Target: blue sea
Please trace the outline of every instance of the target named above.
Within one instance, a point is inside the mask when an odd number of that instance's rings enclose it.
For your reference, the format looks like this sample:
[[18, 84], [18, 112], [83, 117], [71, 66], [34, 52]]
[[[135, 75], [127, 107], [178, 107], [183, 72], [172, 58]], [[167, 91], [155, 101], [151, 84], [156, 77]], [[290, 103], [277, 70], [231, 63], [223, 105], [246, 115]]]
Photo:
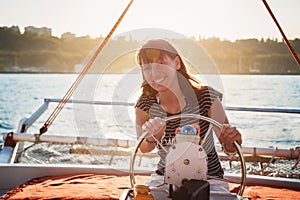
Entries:
[[[62, 98], [76, 79], [78, 75], [74, 74], [0, 74], [0, 133], [5, 133], [11, 131], [17, 131], [19, 120], [25, 117], [29, 117], [44, 102], [44, 98]], [[279, 75], [222, 75], [217, 77], [200, 77], [224, 94], [223, 102], [225, 106], [284, 108], [300, 108], [300, 76], [287, 75], [283, 76]], [[134, 110], [132, 106], [99, 106], [83, 105], [77, 104], [73, 106], [68, 104], [56, 118], [46, 134], [73, 135], [84, 135], [104, 137], [131, 139], [135, 139], [134, 118]], [[300, 146], [300, 114], [293, 114], [227, 111], [230, 122], [235, 125], [239, 129], [243, 136], [243, 146], [270, 147], [287, 148]], [[134, 75], [130, 74], [124, 75], [110, 74], [108, 75], [88, 75], [82, 82], [71, 98], [75, 99], [99, 101], [110, 101], [133, 102], [137, 99], [140, 89], [140, 85], [141, 80]], [[58, 103], [52, 103], [45, 114], [27, 131], [31, 133], [37, 133], [43, 124], [48, 118]]]

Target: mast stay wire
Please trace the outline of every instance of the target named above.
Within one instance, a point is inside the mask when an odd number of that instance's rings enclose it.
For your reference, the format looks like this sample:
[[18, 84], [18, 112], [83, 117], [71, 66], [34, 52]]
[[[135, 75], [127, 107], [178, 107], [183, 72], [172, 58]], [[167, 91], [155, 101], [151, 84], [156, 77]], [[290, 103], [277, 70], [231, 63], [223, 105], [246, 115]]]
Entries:
[[129, 9], [131, 5], [133, 2], [133, 0], [130, 0], [130, 1], [110, 31], [97, 49], [83, 69], [78, 76], [74, 82], [61, 100], [55, 109], [44, 124], [40, 129], [40, 131], [39, 135], [41, 135], [46, 132], [53, 122], [73, 94], [76, 89], [93, 64], [97, 57], [100, 53], [118, 26]]
[[290, 43], [281, 27], [276, 18], [271, 9], [266, 1], [267, 0], [262, 0], [265, 6], [272, 18], [280, 32], [284, 40], [295, 60], [299, 68], [300, 68], [300, 60], [291, 44]]

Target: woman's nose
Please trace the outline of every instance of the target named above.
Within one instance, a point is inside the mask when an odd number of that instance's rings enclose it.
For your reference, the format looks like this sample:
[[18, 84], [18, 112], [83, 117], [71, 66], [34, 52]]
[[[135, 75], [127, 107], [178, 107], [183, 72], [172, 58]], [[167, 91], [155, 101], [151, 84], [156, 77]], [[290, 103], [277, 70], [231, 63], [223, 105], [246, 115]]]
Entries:
[[152, 63], [151, 72], [152, 74], [156, 74], [160, 72], [159, 71], [158, 68], [159, 70], [159, 65], [161, 64], [158, 63]]

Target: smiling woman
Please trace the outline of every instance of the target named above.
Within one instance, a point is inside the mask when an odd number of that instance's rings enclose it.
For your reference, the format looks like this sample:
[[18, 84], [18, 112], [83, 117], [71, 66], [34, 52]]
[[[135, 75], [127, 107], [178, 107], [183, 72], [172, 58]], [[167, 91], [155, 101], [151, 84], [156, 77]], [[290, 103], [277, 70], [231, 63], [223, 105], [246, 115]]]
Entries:
[[[135, 106], [137, 138], [141, 138], [144, 131], [148, 133], [144, 141], [141, 142], [139, 148], [143, 153], [151, 152], [156, 147], [160, 160], [157, 166], [157, 170], [152, 174], [151, 179], [145, 184], [152, 187], [159, 182], [162, 186], [164, 182], [164, 176], [168, 177], [169, 175], [165, 174], [171, 164], [168, 162], [168, 154], [174, 146], [174, 141], [177, 141], [175, 132], [182, 127], [191, 124], [195, 124], [200, 127], [199, 135], [197, 135], [197, 145], [203, 145], [207, 158], [207, 163], [203, 161], [198, 162], [203, 163], [204, 169], [201, 173], [204, 177], [209, 176], [219, 178], [223, 178], [224, 172], [214, 147], [214, 141], [212, 131], [212, 127], [216, 134], [226, 153], [232, 155], [236, 154], [235, 141], [242, 144], [241, 134], [235, 127], [228, 125], [228, 120], [220, 100], [223, 97], [221, 93], [192, 77], [177, 51], [169, 41], [161, 39], [153, 39], [145, 43], [138, 52], [138, 62], [141, 68], [143, 76], [142, 93]], [[181, 117], [169, 121], [164, 120], [166, 116], [170, 117], [178, 114], [196, 114], [211, 118], [219, 122], [222, 129], [211, 126], [208, 122], [196, 119], [185, 119]], [[230, 192], [227, 184], [223, 182], [219, 183], [213, 182], [216, 180], [208, 180], [211, 184], [211, 191], [226, 192]], [[179, 148], [181, 155], [188, 150]], [[191, 150], [192, 154], [197, 152], [199, 148]], [[176, 184], [179, 188], [181, 185]]]
[[[135, 147], [143, 153], [140, 159], [139, 168], [145, 177], [141, 180], [150, 186], [158, 186], [169, 187], [171, 170], [179, 177], [174, 184], [178, 187], [184, 185], [195, 174], [201, 175], [201, 179], [211, 183], [211, 191], [228, 194], [231, 190], [231, 185], [219, 180], [227, 177], [226, 172], [243, 172], [241, 184], [237, 192], [242, 195], [246, 176], [245, 167], [235, 168], [231, 161], [237, 159], [235, 143], [241, 160], [242, 156], [238, 147], [242, 142], [241, 134], [235, 125], [230, 125], [222, 104], [223, 90], [211, 84], [211, 79], [198, 81], [190, 75], [183, 60], [200, 69], [203, 65], [210, 69], [216, 67], [212, 61], [205, 62], [201, 54], [205, 51], [186, 41], [171, 37], [170, 31], [164, 36], [166, 28], [183, 33], [190, 33], [189, 24], [194, 25], [192, 30], [207, 34], [206, 29], [226, 35], [227, 30], [230, 34], [242, 32], [245, 37], [245, 32], [237, 28], [245, 19], [246, 14], [253, 18], [254, 9], [249, 2], [241, 6], [237, 5], [245, 1], [230, 0], [222, 2], [222, 9], [227, 12], [236, 7], [238, 11], [233, 19], [230, 14], [218, 11], [215, 5], [201, 1], [139, 1], [126, 18], [120, 30], [149, 26], [164, 27], [139, 49], [134, 49], [137, 42], [134, 37], [119, 37], [120, 41], [135, 41], [134, 46], [115, 45], [112, 41], [105, 49], [113, 48], [113, 55], [106, 57], [103, 53], [94, 66], [98, 73], [87, 76], [85, 84], [72, 95], [74, 87], [69, 90], [62, 99], [45, 99], [41, 107], [28, 118], [22, 118], [15, 134], [10, 132], [5, 139], [5, 149], [11, 149], [14, 144], [9, 144], [9, 140], [20, 143], [12, 152], [21, 152], [23, 157], [2, 151], [11, 158], [0, 165], [0, 193], [10, 190], [7, 194], [13, 196], [24, 195], [19, 198], [41, 198], [45, 197], [63, 199], [65, 194], [69, 198], [95, 198], [118, 199], [122, 189], [129, 188], [128, 165], [131, 152], [138, 136], [140, 143]], [[247, 115], [243, 113], [235, 118], [244, 120], [243, 124], [231, 119], [237, 126], [251, 131], [248, 138], [244, 138], [244, 151], [251, 162], [248, 169], [255, 176], [248, 176], [247, 183], [256, 185], [253, 198], [264, 198], [265, 194], [257, 193], [260, 189], [265, 192], [275, 193], [277, 187], [294, 188], [294, 192], [282, 189], [280, 194], [293, 198], [299, 187], [299, 148], [290, 144], [298, 144], [298, 117], [277, 118], [273, 121], [268, 116], [266, 121], [261, 120], [259, 114]], [[42, 82], [32, 82], [33, 75], [22, 85], [20, 76], [2, 86], [4, 91], [8, 91], [3, 99], [13, 112], [9, 115], [15, 116], [22, 111], [18, 106], [25, 110], [34, 104], [28, 102], [33, 97], [18, 97], [24, 93], [33, 95], [35, 99], [52, 94], [49, 79], [42, 76]], [[240, 86], [239, 90], [235, 89], [231, 92], [236, 95], [231, 102], [238, 105], [246, 95], [250, 100], [243, 101], [249, 106], [250, 101], [258, 102], [261, 96], [266, 95], [272, 103], [282, 103], [288, 96], [288, 90], [279, 91], [280, 82], [278, 78], [266, 89], [266, 82], [259, 83], [257, 75], [247, 80], [243, 75], [242, 80], [231, 84]], [[44, 12], [50, 15], [47, 7], [64, 6], [51, 13], [60, 24], [68, 23], [67, 19], [86, 32], [84, 24], [93, 24], [97, 30], [98, 25], [88, 18], [82, 18], [90, 11], [82, 5], [81, 12], [72, 18], [64, 17], [61, 12], [72, 8], [72, 1], [62, 4], [55, 0], [56, 5], [46, 4], [42, 7], [23, 7], [27, 13], [32, 13], [35, 19]], [[45, 121], [42, 114], [47, 108], [49, 103], [57, 103], [63, 101], [78, 105], [67, 107], [70, 118], [62, 116], [56, 125], [62, 125], [50, 131], [53, 135], [38, 135], [35, 128]], [[138, 66], [131, 66], [143, 74], [123, 74], [117, 82], [115, 76], [107, 76], [108, 82], [102, 82], [110, 64], [133, 50], [138, 50]], [[98, 4], [88, 3], [97, 9], [89, 9], [93, 14], [91, 18], [103, 17], [102, 27], [109, 31], [113, 23], [109, 23], [109, 29], [103, 26], [105, 20], [110, 21], [105, 15], [112, 16], [117, 11], [105, 12], [106, 6], [116, 7], [103, 1]], [[203, 122], [199, 119], [184, 120], [180, 114], [199, 115], [213, 119], [221, 124], [218, 131], [207, 122]], [[132, 123], [129, 109], [120, 106], [132, 106], [130, 99], [138, 100], [135, 106], [136, 124]], [[274, 148], [258, 148], [258, 142], [265, 147], [275, 146], [277, 141], [285, 143], [290, 150]], [[187, 130], [187, 125], [195, 125], [197, 131], [186, 134], [175, 130]], [[173, 165], [179, 156], [183, 160], [184, 170]], [[142, 84], [142, 92], [138, 94], [136, 99], [130, 98], [141, 90], [134, 90], [140, 84], [132, 84], [136, 80]], [[59, 79], [58, 88], [65, 86], [65, 77], [56, 75]], [[272, 177], [262, 177], [266, 175], [298, 178], [294, 180]], [[201, 163], [201, 167], [188, 170], [194, 160], [196, 164]], [[292, 91], [293, 107], [299, 102], [297, 97]], [[228, 14], [229, 18], [211, 17], [216, 14]], [[19, 163], [24, 158], [38, 165]], [[191, 23], [192, 13], [199, 13], [198, 18]], [[141, 33], [155, 33], [154, 29], [144, 29]], [[27, 130], [32, 124], [33, 133], [19, 133]], [[282, 161], [286, 158], [293, 161], [284, 163], [286, 167], [281, 167]], [[220, 144], [214, 145], [214, 131]], [[23, 142], [31, 142], [29, 147], [23, 148]], [[261, 184], [274, 187], [267, 191]], [[264, 99], [259, 105], [271, 105]], [[220, 26], [224, 19], [228, 21], [225, 26]], [[8, 89], [12, 85], [21, 91]], [[221, 165], [230, 160], [227, 168]], [[299, 89], [293, 84], [286, 87]], [[285, 138], [276, 137], [284, 132]], [[246, 110], [239, 107], [232, 111]], [[199, 12], [201, 8], [211, 12]], [[185, 136], [192, 137], [187, 143]], [[217, 74], [217, 83], [222, 78]], [[130, 168], [135, 163], [131, 158]], [[255, 5], [261, 1], [250, 1]], [[38, 87], [37, 93], [31, 86]], [[59, 53], [61, 48], [53, 48]], [[274, 97], [279, 93], [279, 101]], [[197, 157], [189, 160], [189, 155]], [[75, 100], [68, 101], [71, 95]], [[253, 168], [260, 164], [261, 169]], [[262, 131], [270, 133], [271, 138]], [[255, 130], [255, 124], [261, 128]], [[79, 165], [85, 163], [93, 166]], [[233, 6], [227, 2], [238, 4]], [[33, 9], [39, 10], [37, 15]], [[191, 50], [197, 54], [189, 54]], [[79, 185], [84, 187], [76, 190]], [[242, 11], [249, 10], [251, 14]], [[219, 21], [209, 21], [215, 18]], [[242, 53], [238, 51], [237, 58]], [[211, 78], [210, 73], [205, 78]], [[24, 88], [29, 83], [30, 88]], [[226, 162], [221, 164], [221, 158]], [[284, 158], [280, 158], [284, 151]], [[292, 170], [289, 163], [293, 163]], [[248, 147], [249, 141], [253, 144]], [[258, 30], [252, 26], [253, 31]], [[79, 83], [76, 78], [75, 85]], [[251, 88], [252, 83], [257, 84]], [[22, 87], [17, 87], [20, 82]], [[3, 113], [7, 113], [7, 107]], [[278, 174], [282, 170], [286, 172]], [[121, 182], [126, 179], [126, 183]]]

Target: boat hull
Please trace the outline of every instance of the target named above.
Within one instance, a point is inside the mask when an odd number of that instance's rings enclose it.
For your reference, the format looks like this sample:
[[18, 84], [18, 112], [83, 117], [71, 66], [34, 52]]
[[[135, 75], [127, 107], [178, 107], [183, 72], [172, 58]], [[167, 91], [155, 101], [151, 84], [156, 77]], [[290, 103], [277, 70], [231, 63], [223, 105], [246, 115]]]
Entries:
[[[109, 168], [106, 166], [76, 165], [39, 165], [17, 164], [0, 164], [0, 185], [1, 195], [8, 191], [12, 190], [17, 187], [22, 185], [27, 182], [33, 179], [44, 177], [50, 177], [49, 180], [53, 180], [57, 177], [68, 177], [68, 179], [73, 176], [81, 176], [85, 174], [89, 174], [95, 176], [103, 175], [109, 177], [119, 177], [121, 181], [117, 180], [116, 187], [118, 190], [117, 194], [121, 196], [122, 190], [130, 187], [129, 173], [129, 169], [119, 168]], [[246, 183], [247, 186], [253, 186], [258, 187], [258, 186], [271, 188], [275, 189], [280, 187], [279, 191], [299, 191], [297, 195], [300, 195], [300, 180], [296, 179], [281, 178], [260, 176], [254, 175], [248, 175]], [[152, 172], [145, 170], [138, 170], [134, 173], [138, 176], [140, 176], [139, 181], [143, 181], [147, 180]], [[240, 178], [236, 175], [229, 174], [225, 176], [228, 178], [236, 179]], [[124, 184], [124, 179], [126, 182], [126, 184], [121, 185], [122, 180]], [[112, 187], [112, 185], [108, 185], [107, 187]], [[263, 189], [259, 190], [263, 192]], [[246, 191], [247, 194], [247, 188]]]

